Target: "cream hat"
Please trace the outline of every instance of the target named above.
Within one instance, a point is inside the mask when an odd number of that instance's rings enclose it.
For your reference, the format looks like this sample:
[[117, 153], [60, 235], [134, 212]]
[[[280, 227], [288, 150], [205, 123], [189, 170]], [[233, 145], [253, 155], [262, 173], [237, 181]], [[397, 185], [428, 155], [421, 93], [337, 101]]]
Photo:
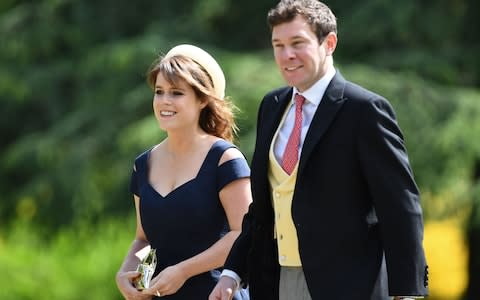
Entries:
[[215, 93], [216, 96], [221, 99], [224, 99], [226, 82], [224, 74], [220, 66], [212, 56], [202, 49], [198, 47], [191, 45], [187, 44], [184, 44], [173, 47], [165, 56], [165, 58], [171, 57], [177, 55], [182, 55], [190, 58], [203, 67], [208, 73], [212, 80]]

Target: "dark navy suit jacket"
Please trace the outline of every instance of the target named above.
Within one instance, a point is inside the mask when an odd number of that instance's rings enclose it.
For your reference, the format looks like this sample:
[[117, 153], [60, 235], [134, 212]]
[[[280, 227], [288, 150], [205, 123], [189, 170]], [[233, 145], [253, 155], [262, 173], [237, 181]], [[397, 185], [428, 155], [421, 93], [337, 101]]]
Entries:
[[[313, 300], [326, 299], [340, 300], [345, 299], [386, 299], [388, 295], [427, 295], [428, 272], [423, 247], [423, 220], [418, 191], [409, 162], [402, 133], [397, 123], [394, 111], [386, 99], [346, 80], [337, 72], [326, 91], [311, 123], [303, 145], [292, 203], [292, 216], [297, 231], [301, 261], [309, 290]], [[273, 232], [274, 215], [268, 178], [268, 155], [272, 140], [286, 108], [292, 96], [292, 88], [287, 87], [273, 91], [266, 95], [261, 103], [258, 115], [256, 144], [251, 166], [251, 178], [253, 202], [244, 218], [241, 234], [232, 248], [225, 267], [239, 273], [244, 284], [248, 284], [252, 300], [278, 300], [279, 265], [277, 247]]]

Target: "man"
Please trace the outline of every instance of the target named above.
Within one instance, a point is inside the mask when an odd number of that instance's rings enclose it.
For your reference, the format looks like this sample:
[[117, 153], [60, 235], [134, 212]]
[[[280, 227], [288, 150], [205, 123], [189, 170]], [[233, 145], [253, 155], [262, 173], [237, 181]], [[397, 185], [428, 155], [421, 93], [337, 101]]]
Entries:
[[228, 299], [238, 284], [249, 285], [252, 300], [347, 299], [363, 300], [372, 299], [401, 299], [420, 298], [427, 295], [428, 272], [422, 245], [423, 235], [423, 223], [418, 191], [409, 163], [402, 135], [393, 110], [386, 99], [344, 79], [333, 65], [333, 54], [337, 45], [336, 18], [327, 6], [315, 0], [282, 0], [269, 12], [268, 21], [272, 30], [272, 43], [276, 62], [289, 87], [274, 90], [265, 96], [259, 108], [256, 144], [251, 167], [253, 202], [243, 221], [242, 232], [232, 248], [226, 263], [223, 276], [210, 296], [210, 300]]

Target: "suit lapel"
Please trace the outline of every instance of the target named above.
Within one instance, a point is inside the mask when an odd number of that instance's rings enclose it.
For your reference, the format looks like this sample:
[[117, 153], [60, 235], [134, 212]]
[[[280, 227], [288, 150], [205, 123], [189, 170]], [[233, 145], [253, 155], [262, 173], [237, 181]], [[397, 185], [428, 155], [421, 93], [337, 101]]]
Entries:
[[301, 174], [316, 144], [320, 141], [335, 117], [335, 116], [343, 104], [345, 100], [343, 96], [345, 84], [345, 80], [337, 70], [336, 74], [328, 86], [313, 118], [305, 138], [299, 163], [298, 178]]
[[[263, 122], [261, 131], [258, 133], [263, 136], [259, 136], [258, 140], [261, 144], [256, 146], [261, 148], [259, 152], [260, 157], [260, 161], [268, 161], [269, 152], [272, 141], [276, 131], [280, 123], [285, 110], [287, 106], [290, 101], [292, 93], [292, 88], [286, 88], [279, 93], [274, 95], [273, 96], [264, 108], [264, 112], [263, 113], [267, 116], [262, 119]], [[267, 169], [267, 164], [265, 164], [265, 174]]]

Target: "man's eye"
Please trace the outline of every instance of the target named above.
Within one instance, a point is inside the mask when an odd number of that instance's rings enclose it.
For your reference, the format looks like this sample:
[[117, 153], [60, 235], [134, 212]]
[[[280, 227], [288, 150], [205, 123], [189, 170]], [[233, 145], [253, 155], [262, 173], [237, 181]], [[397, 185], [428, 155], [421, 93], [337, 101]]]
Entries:
[[292, 43], [293, 47], [299, 47], [304, 43], [301, 41], [296, 41]]

